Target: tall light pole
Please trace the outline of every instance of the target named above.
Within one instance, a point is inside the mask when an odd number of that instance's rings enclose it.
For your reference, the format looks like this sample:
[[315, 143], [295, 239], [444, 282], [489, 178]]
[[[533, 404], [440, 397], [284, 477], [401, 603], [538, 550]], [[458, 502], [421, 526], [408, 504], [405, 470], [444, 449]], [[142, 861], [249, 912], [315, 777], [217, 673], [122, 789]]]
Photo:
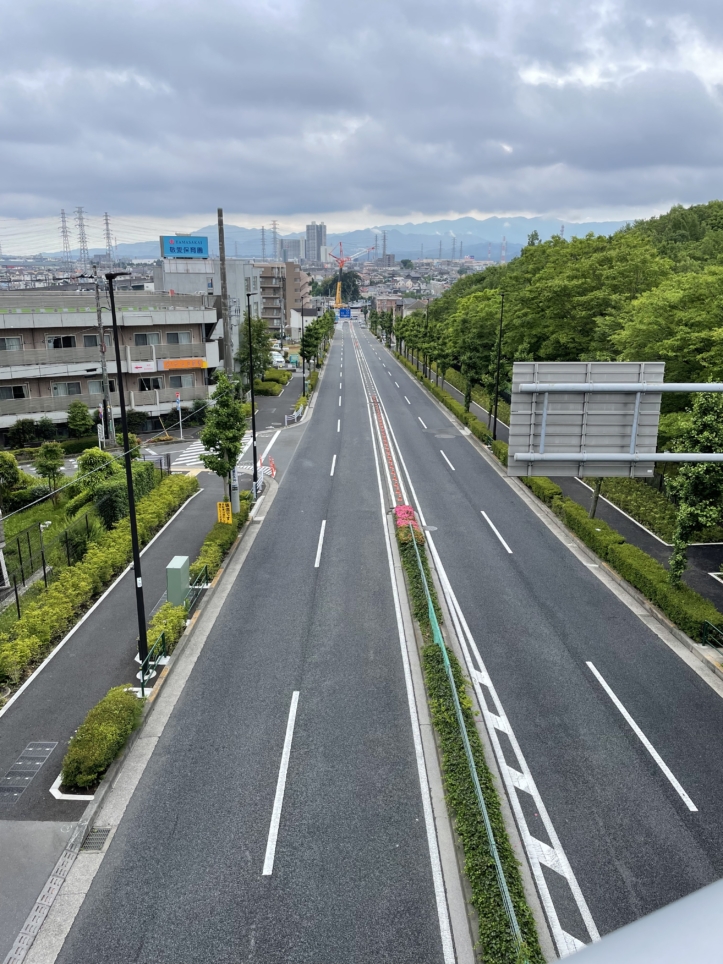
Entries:
[[99, 280], [97, 274], [97, 265], [93, 264], [93, 276], [95, 284], [95, 296], [101, 366], [101, 373], [103, 397], [103, 421], [104, 435], [111, 443], [115, 445], [115, 427], [112, 414], [112, 407], [106, 357], [106, 345], [105, 345], [101, 306], [100, 301]]
[[425, 377], [429, 378], [428, 363], [428, 358], [426, 350], [428, 333], [429, 311], [429, 297], [426, 300], [425, 332], [425, 343], [424, 364], [423, 368]]
[[253, 485], [254, 501], [257, 497], [258, 485], [258, 470], [257, 447], [255, 412], [254, 380], [251, 313], [251, 293], [247, 292], [248, 339], [249, 345], [249, 374], [251, 401], [252, 435], [253, 475]]
[[117, 276], [130, 275], [129, 271], [105, 273], [105, 277], [108, 283], [117, 370], [117, 375], [124, 448], [125, 466], [128, 493], [129, 513], [136, 595], [136, 602], [139, 637], [138, 652], [142, 667], [148, 655], [148, 649], [140, 554], [135, 507], [135, 500], [133, 488], [132, 463], [124, 395], [124, 389], [115, 302], [113, 281]]
[[306, 385], [305, 372], [306, 374], [305, 361], [304, 334], [304, 300], [302, 295], [301, 302], [301, 340], [302, 362], [302, 395], [306, 397]]
[[504, 291], [501, 291], [501, 302], [500, 319], [497, 352], [493, 413], [493, 440], [497, 439], [497, 421], [501, 357], [501, 348], [503, 329]]

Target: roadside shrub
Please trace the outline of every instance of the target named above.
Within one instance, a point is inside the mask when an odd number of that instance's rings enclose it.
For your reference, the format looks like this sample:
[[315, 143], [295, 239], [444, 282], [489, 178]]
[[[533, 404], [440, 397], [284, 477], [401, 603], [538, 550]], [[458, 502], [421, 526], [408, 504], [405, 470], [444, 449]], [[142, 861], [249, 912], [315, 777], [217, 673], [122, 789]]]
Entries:
[[48, 495], [50, 491], [48, 485], [38, 484], [27, 488], [12, 491], [3, 499], [3, 511], [7, 514], [24, 508], [39, 499]]
[[12, 640], [5, 634], [0, 639], [0, 679], [5, 679], [15, 686], [19, 683], [26, 666], [32, 661], [43, 655], [44, 645], [37, 637], [23, 637]]
[[608, 559], [608, 551], [611, 545], [619, 545], [625, 542], [622, 536], [600, 519], [590, 519], [587, 511], [571, 499], [553, 496], [550, 504], [570, 530], [579, 536], [585, 544], [604, 559]]
[[285, 386], [289, 382], [292, 377], [292, 372], [284, 369], [268, 369], [264, 374], [264, 381], [269, 382], [278, 382]]
[[307, 394], [310, 395], [314, 391], [316, 387], [318, 382], [319, 374], [317, 370], [314, 370], [308, 375], [306, 380], [307, 384]]
[[240, 493], [240, 510], [234, 517], [232, 524], [216, 523], [205, 539], [198, 556], [190, 566], [190, 581], [196, 580], [205, 565], [208, 570], [208, 576], [211, 580], [220, 567], [224, 558], [234, 543], [240, 529], [244, 525], [248, 518], [251, 506], [250, 492]]
[[610, 501], [670, 544], [676, 527], [677, 511], [673, 503], [663, 494], [641, 480], [618, 478], [605, 478], [602, 483], [601, 494]]
[[305, 407], [308, 403], [308, 399], [306, 395], [301, 395], [297, 400], [294, 407], [294, 411], [298, 411], [300, 409]]
[[503, 465], [507, 466], [508, 462], [508, 444], [500, 440], [492, 440], [490, 444], [492, 451], [495, 456]]
[[562, 498], [562, 489], [548, 478], [544, 477], [524, 477], [519, 480], [524, 484], [543, 502], [548, 506], [552, 506], [554, 500]]
[[62, 786], [66, 789], [82, 789], [97, 786], [110, 765], [125, 745], [130, 734], [140, 723], [144, 703], [126, 685], [111, 689], [103, 699], [91, 709], [71, 740], [62, 765]]
[[478, 419], [474, 416], [470, 415], [467, 421], [467, 426], [475, 437], [476, 437], [483, 443], [488, 444], [492, 441], [489, 429]]
[[21, 449], [32, 445], [37, 439], [37, 428], [34, 419], [19, 419], [8, 429], [7, 436], [10, 447], [14, 449]]
[[254, 380], [254, 391], [256, 395], [263, 396], [278, 396], [284, 388], [278, 381], [266, 381]]
[[[94, 495], [94, 504], [105, 527], [109, 529], [129, 513], [128, 496], [125, 475], [96, 484]], [[137, 461], [132, 464], [134, 492], [136, 500], [140, 500], [151, 491], [156, 483], [157, 473], [152, 462]]]
[[167, 653], [171, 653], [186, 628], [186, 611], [185, 606], [174, 606], [167, 601], [157, 611], [149, 623], [147, 631], [149, 649], [161, 635], [165, 633], [165, 641]]
[[90, 435], [85, 437], [63, 440], [60, 443], [66, 454], [76, 454], [98, 446], [98, 439], [97, 435]]

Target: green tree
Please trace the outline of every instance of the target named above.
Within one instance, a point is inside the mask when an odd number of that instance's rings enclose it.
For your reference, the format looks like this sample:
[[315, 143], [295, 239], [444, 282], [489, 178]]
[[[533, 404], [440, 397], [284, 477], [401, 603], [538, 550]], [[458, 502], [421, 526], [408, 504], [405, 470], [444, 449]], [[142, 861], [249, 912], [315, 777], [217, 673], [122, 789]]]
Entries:
[[[669, 572], [671, 584], [679, 584], [683, 573], [687, 567], [687, 548], [694, 533], [702, 529], [718, 524], [723, 517], [723, 464], [714, 462], [683, 463], [680, 467], [678, 474], [667, 481], [667, 488], [678, 504], [678, 512]], [[682, 438], [681, 450], [690, 452], [713, 453], [723, 453], [723, 395], [716, 393], [701, 393], [695, 396], [692, 413], [692, 424], [689, 430]]]
[[56, 427], [52, 420], [48, 416], [43, 416], [38, 421], [36, 427], [36, 434], [38, 439], [45, 440], [54, 440], [57, 435]]
[[78, 478], [82, 488], [89, 491], [94, 492], [108, 480], [123, 475], [123, 469], [120, 461], [114, 458], [111, 454], [95, 446], [84, 451], [78, 458]]
[[50, 441], [42, 443], [33, 463], [39, 476], [47, 481], [51, 490], [53, 502], [57, 502], [56, 488], [58, 479], [61, 475], [65, 457], [65, 453], [59, 442]]
[[497, 339], [500, 307], [500, 296], [498, 291], [485, 290], [460, 299], [457, 309], [449, 322], [449, 341], [453, 359], [465, 380], [464, 406], [467, 412], [470, 408], [472, 397], [472, 389], [475, 384], [483, 384], [492, 366], [492, 361]]
[[8, 493], [17, 486], [20, 480], [20, 470], [15, 456], [9, 452], [0, 451], [0, 505], [2, 505]]
[[87, 435], [93, 432], [94, 428], [94, 420], [86, 404], [78, 400], [74, 400], [68, 404], [68, 429], [71, 436], [80, 437]]
[[[251, 318], [251, 344], [253, 356], [253, 374], [254, 380], [262, 380], [266, 371], [271, 365], [271, 336], [264, 318]], [[242, 381], [244, 385], [249, 386], [249, 325], [247, 312], [239, 331], [239, 349], [236, 355], [236, 359], [239, 364]]]
[[8, 429], [8, 441], [11, 447], [18, 449], [32, 446], [37, 440], [37, 427], [34, 419], [19, 419]]
[[212, 396], [214, 404], [207, 409], [205, 425], [199, 436], [206, 450], [200, 458], [206, 468], [220, 476], [224, 483], [224, 493], [228, 502], [230, 495], [230, 473], [238, 461], [246, 428], [246, 420], [243, 413], [243, 404], [237, 397], [235, 387], [225, 372], [220, 371], [217, 376], [216, 388]]
[[[360, 297], [360, 285], [361, 277], [358, 272], [351, 270], [343, 271], [342, 278], [342, 300], [345, 302], [357, 301]], [[321, 282], [312, 282], [312, 288], [311, 292], [312, 296], [333, 297], [336, 293], [336, 286], [339, 279], [339, 275], [337, 272], [325, 279]]]
[[410, 259], [401, 259], [400, 266], [405, 269], [413, 269], [413, 261]]

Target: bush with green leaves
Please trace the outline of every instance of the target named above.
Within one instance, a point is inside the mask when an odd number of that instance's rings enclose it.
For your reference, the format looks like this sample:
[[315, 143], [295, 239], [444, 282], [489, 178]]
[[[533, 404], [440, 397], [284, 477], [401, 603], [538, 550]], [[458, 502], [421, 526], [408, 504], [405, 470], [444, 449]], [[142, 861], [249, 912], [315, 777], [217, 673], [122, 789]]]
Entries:
[[22, 488], [11, 491], [3, 500], [2, 508], [4, 513], [16, 512], [28, 506], [49, 494], [50, 490], [48, 486], [43, 484], [35, 484], [35, 485]]
[[240, 497], [240, 512], [234, 515], [232, 524], [216, 523], [211, 530], [204, 541], [198, 556], [190, 566], [190, 577], [193, 582], [206, 566], [209, 579], [212, 579], [220, 567], [225, 556], [235, 541], [240, 529], [248, 519], [251, 506], [251, 497], [249, 492], [241, 492]]
[[255, 395], [264, 396], [278, 396], [283, 389], [283, 385], [276, 381], [262, 381], [256, 380], [254, 384], [254, 391]]
[[519, 480], [528, 487], [543, 502], [548, 506], [552, 506], [554, 500], [563, 497], [562, 489], [550, 479], [545, 477], [523, 477]]
[[307, 394], [310, 395], [314, 391], [316, 387], [318, 382], [319, 374], [317, 370], [314, 370], [308, 375], [306, 380], [307, 384]]
[[501, 440], [492, 440], [490, 443], [491, 450], [495, 456], [503, 465], [507, 466], [508, 462], [508, 444]]
[[35, 468], [39, 476], [46, 480], [53, 496], [53, 502], [56, 498], [54, 493], [57, 486], [57, 482], [62, 473], [65, 457], [65, 453], [60, 443], [50, 441], [42, 444], [33, 462]]
[[107, 481], [121, 478], [124, 473], [122, 461], [96, 446], [84, 451], [78, 460], [78, 481], [84, 490], [94, 493]]
[[263, 380], [266, 382], [278, 382], [283, 385], [285, 385], [292, 379], [292, 371], [281, 369], [266, 369]]
[[21, 449], [33, 445], [36, 441], [38, 436], [36, 422], [32, 419], [18, 419], [9, 429], [7, 433], [8, 442], [11, 448], [16, 449]]
[[73, 437], [79, 438], [90, 434], [93, 430], [95, 423], [93, 418], [87, 405], [79, 400], [74, 400], [69, 403], [67, 413], [67, 421], [69, 434]]
[[[94, 505], [105, 527], [109, 529], [129, 513], [128, 494], [124, 470], [119, 476], [103, 481], [96, 485], [93, 491]], [[133, 461], [132, 466], [134, 496], [137, 501], [150, 492], [158, 480], [158, 474], [153, 463], [145, 461]]]
[[21, 473], [16, 458], [12, 453], [4, 451], [0, 451], [0, 506], [4, 505], [5, 500], [7, 496], [11, 491], [19, 486], [21, 478]]
[[91, 709], [71, 740], [62, 765], [61, 788], [68, 790], [85, 790], [97, 786], [110, 765], [123, 748], [132, 732], [140, 723], [143, 710], [143, 701], [136, 696], [128, 684], [111, 689], [102, 700]]
[[147, 637], [149, 650], [163, 634], [165, 638], [166, 654], [172, 653], [175, 646], [185, 630], [187, 613], [184, 605], [176, 606], [167, 601], [156, 612], [149, 623], [147, 630]]
[[604, 478], [600, 492], [603, 496], [668, 543], [672, 542], [675, 530], [677, 511], [675, 505], [662, 493], [653, 488], [641, 479]]

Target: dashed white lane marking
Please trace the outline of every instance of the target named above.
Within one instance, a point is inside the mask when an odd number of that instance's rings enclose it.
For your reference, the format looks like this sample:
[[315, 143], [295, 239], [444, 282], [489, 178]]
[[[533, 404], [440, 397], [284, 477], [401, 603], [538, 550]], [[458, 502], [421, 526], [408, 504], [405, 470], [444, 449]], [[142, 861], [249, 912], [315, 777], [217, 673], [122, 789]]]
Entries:
[[337, 432], [340, 432], [340, 420], [338, 420], [337, 427]]
[[337, 456], [334, 454], [331, 467], [330, 476], [333, 477], [334, 475], [336, 460]]
[[499, 531], [489, 518], [486, 512], [482, 509], [481, 513], [496, 536], [509, 554], [513, 554], [511, 549], [502, 536]]
[[395, 381], [394, 383], [397, 388], [399, 388], [400, 387], [398, 383]]
[[340, 391], [342, 388], [342, 383], [340, 380]]
[[698, 812], [698, 809], [647, 738], [604, 679], [592, 662], [587, 660], [586, 664], [640, 740], [646, 749], [652, 757], [691, 812]]
[[262, 875], [271, 875], [273, 871], [274, 860], [288, 769], [299, 696], [299, 691], [293, 691], [282, 754], [278, 779], [267, 843]]
[[326, 520], [322, 520], [321, 526], [315, 562], [315, 568], [319, 568], [322, 551], [324, 536], [325, 532]]
[[440, 450], [440, 453], [447, 463], [452, 470], [452, 471], [456, 471], [450, 460], [442, 450]]
[[406, 402], [411, 405], [411, 404], [407, 396], [406, 395], [402, 397], [404, 397]]
[[425, 424], [421, 418], [421, 417], [418, 416], [418, 420], [419, 420], [423, 428], [426, 430], [427, 428], [426, 424]]
[[340, 394], [339, 398], [339, 402], [338, 403], [340, 407], [342, 403], [342, 397]]

